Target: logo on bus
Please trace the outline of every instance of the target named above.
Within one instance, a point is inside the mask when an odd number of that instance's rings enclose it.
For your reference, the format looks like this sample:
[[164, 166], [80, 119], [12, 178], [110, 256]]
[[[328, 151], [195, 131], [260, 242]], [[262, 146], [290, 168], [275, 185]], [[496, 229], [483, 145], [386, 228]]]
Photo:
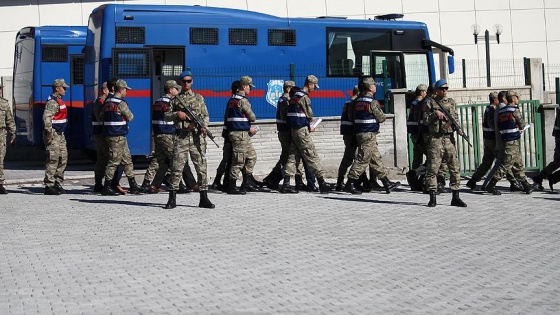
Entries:
[[283, 87], [284, 81], [282, 80], [271, 80], [267, 83], [268, 89], [266, 95], [266, 101], [273, 106], [276, 107], [277, 105], [278, 100], [283, 93]]

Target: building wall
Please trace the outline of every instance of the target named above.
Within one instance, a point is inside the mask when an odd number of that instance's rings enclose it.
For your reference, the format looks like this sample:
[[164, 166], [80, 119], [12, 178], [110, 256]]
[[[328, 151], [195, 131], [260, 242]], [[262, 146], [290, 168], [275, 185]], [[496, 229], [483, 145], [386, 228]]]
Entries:
[[525, 57], [542, 57], [544, 64], [553, 63], [560, 64], [560, 55], [553, 52], [560, 49], [560, 1], [556, 0], [413, 0], [372, 1], [368, 0], [308, 0], [304, 2], [297, 0], [266, 1], [260, 0], [129, 0], [125, 1], [53, 0], [1, 0], [0, 5], [0, 42], [3, 47], [0, 51], [0, 76], [10, 76], [12, 72], [14, 39], [18, 30], [27, 26], [58, 25], [86, 25], [89, 14], [94, 8], [104, 3], [119, 3], [216, 6], [250, 10], [285, 17], [345, 16], [352, 19], [374, 18], [375, 15], [391, 13], [404, 13], [404, 20], [416, 20], [426, 22], [430, 31], [432, 40], [451, 47], [456, 51], [456, 58], [485, 60], [484, 40], [475, 45], [470, 25], [476, 24], [480, 25], [482, 33], [487, 29], [492, 33], [494, 24], [500, 24], [504, 27], [499, 46], [491, 39], [491, 59], [517, 59]]

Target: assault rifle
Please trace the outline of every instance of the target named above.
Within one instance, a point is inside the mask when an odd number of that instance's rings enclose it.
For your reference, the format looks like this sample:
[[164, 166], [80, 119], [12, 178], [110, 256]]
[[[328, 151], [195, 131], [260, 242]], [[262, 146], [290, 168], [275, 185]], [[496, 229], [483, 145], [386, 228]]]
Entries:
[[[205, 126], [203, 122], [197, 114], [193, 111], [191, 107], [187, 106], [183, 106], [185, 107], [180, 107], [179, 110], [184, 112], [190, 117], [188, 117], [190, 121], [194, 123], [199, 131], [203, 128], [205, 128]], [[219, 149], [219, 146], [214, 139], [216, 139], [215, 138], [208, 128], [206, 128], [206, 134]]]
[[[446, 120], [452, 124], [454, 129], [457, 130], [462, 130], [462, 129], [454, 118], [446, 108], [440, 104], [438, 100], [434, 98], [439, 107], [439, 108], [446, 117]], [[470, 143], [470, 139], [468, 135], [463, 131], [461, 137], [468, 143], [470, 147], [474, 146]]]

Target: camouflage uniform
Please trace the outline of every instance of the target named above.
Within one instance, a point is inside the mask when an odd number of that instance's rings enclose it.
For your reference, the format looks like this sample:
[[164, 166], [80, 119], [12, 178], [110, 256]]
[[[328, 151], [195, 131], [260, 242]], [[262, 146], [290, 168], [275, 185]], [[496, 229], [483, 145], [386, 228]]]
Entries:
[[66, 106], [62, 101], [60, 96], [56, 94], [52, 94], [47, 101], [45, 105], [45, 109], [43, 113], [43, 122], [44, 126], [43, 135], [43, 140], [45, 145], [47, 158], [46, 159], [46, 166], [44, 182], [45, 186], [49, 187], [53, 187], [56, 182], [62, 183], [64, 179], [64, 172], [67, 165], [68, 156], [66, 138], [65, 140], [64, 130], [58, 131], [53, 128], [53, 118], [62, 111], [66, 110]]
[[104, 99], [99, 98], [93, 103], [92, 110], [92, 114], [95, 118], [95, 123], [100, 124], [101, 129], [99, 133], [94, 133], [93, 136], [94, 141], [96, 144], [96, 160], [94, 168], [94, 175], [96, 179], [102, 179], [105, 173], [105, 169], [108, 162], [108, 157], [109, 149], [108, 144], [105, 138], [102, 133], [103, 117], [102, 109], [103, 107]]
[[[234, 181], [238, 180], [240, 171], [244, 174], [252, 174], [255, 163], [256, 165], [257, 154], [252, 144], [250, 135], [248, 131], [244, 130], [242, 131], [232, 130], [228, 132], [232, 148], [231, 168], [229, 174], [229, 178]], [[238, 105], [238, 110], [242, 112], [250, 123], [255, 121], [256, 117], [251, 108], [251, 104], [246, 97], [240, 99]]]
[[[134, 178], [132, 158], [127, 141], [126, 135], [118, 135], [114, 136], [105, 134], [104, 132], [106, 141], [108, 145], [108, 162], [105, 169], [105, 181], [111, 181], [119, 164], [124, 165], [124, 172], [129, 180]], [[117, 113], [124, 117], [127, 122], [131, 122], [134, 117], [126, 101], [122, 100], [118, 105]], [[103, 113], [105, 125], [107, 121], [105, 112]], [[110, 99], [108, 97], [104, 106], [105, 107]]]
[[451, 98], [437, 96], [428, 102], [424, 112], [424, 122], [429, 126], [429, 133], [427, 145], [427, 164], [426, 185], [428, 191], [437, 191], [437, 181], [436, 177], [442, 161], [447, 164], [450, 175], [450, 187], [452, 191], [458, 191], [460, 184], [459, 162], [455, 145], [454, 132], [452, 125], [438, 118], [435, 112], [439, 107], [438, 103], [446, 108], [453, 117], [458, 121], [458, 115], [455, 101]]
[[4, 159], [6, 154], [7, 140], [7, 135], [8, 131], [11, 134], [12, 140], [15, 139], [16, 133], [16, 128], [12, 110], [7, 99], [0, 97], [0, 185], [3, 185], [5, 180], [4, 173]]
[[205, 137], [198, 131], [194, 124], [187, 120], [183, 121], [179, 120], [177, 116], [177, 112], [186, 107], [192, 108], [193, 112], [198, 115], [207, 127], [209, 121], [209, 117], [204, 98], [199, 94], [195, 93], [191, 90], [181, 92], [181, 93], [171, 100], [171, 105], [165, 114], [166, 120], [175, 122], [176, 133], [174, 137], [173, 154], [173, 161], [171, 165], [171, 190], [178, 190], [182, 175], [183, 169], [190, 156], [197, 173], [197, 182], [200, 191], [207, 191], [208, 187], [207, 180], [207, 164], [206, 149], [207, 145]]

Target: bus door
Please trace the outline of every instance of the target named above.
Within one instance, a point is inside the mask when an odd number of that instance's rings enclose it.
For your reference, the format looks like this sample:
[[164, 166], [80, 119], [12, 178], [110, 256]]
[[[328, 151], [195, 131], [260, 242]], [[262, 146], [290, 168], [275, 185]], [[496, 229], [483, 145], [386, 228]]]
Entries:
[[393, 89], [406, 88], [404, 57], [402, 52], [386, 51], [370, 51], [371, 60], [370, 67], [370, 72], [376, 83], [377, 89], [375, 97], [383, 107], [387, 102], [387, 100], [389, 89]]
[[70, 54], [70, 77], [66, 79], [69, 86], [67, 93], [63, 99], [67, 105], [68, 109], [68, 122], [67, 129], [65, 133], [69, 149], [83, 149], [85, 146], [84, 136], [85, 132], [84, 99], [84, 64], [85, 58], [83, 54], [75, 55]]
[[148, 156], [152, 153], [151, 140], [151, 116], [152, 94], [153, 53], [151, 48], [140, 48], [136, 49], [124, 48], [113, 48], [112, 53], [112, 76], [105, 78], [115, 77], [126, 81], [131, 90], [129, 89], [125, 98], [134, 117], [133, 121], [129, 122], [129, 128], [127, 139], [131, 155], [136, 156]]

